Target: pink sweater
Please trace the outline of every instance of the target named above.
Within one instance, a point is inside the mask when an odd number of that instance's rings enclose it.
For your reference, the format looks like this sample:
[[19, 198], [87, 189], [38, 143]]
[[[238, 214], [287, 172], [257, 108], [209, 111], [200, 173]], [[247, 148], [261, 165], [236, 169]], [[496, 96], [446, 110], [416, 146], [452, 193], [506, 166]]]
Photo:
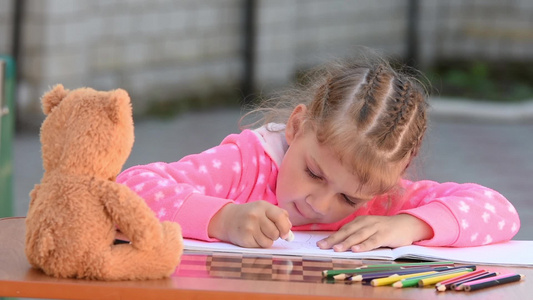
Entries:
[[[208, 225], [212, 217], [227, 203], [245, 203], [262, 199], [276, 205], [276, 180], [280, 164], [287, 147], [283, 133], [273, 133], [261, 128], [253, 131], [249, 130], [227, 136], [219, 146], [212, 148], [201, 153], [187, 156], [177, 162], [169, 163], [160, 162], [128, 168], [118, 176], [117, 181], [128, 186], [144, 199], [160, 220], [168, 220], [177, 222], [181, 225], [184, 237], [210, 241], [216, 240], [208, 236]], [[429, 224], [433, 228], [434, 238], [416, 243], [420, 245], [461, 247], [481, 245], [510, 240], [520, 229], [520, 220], [514, 207], [498, 192], [476, 184], [440, 183], [429, 181], [412, 182], [402, 179], [400, 188], [393, 193], [376, 197], [347, 218], [332, 224], [315, 224], [293, 227], [293, 230], [336, 230], [356, 217], [363, 215], [393, 215], [405, 213], [415, 216]]]

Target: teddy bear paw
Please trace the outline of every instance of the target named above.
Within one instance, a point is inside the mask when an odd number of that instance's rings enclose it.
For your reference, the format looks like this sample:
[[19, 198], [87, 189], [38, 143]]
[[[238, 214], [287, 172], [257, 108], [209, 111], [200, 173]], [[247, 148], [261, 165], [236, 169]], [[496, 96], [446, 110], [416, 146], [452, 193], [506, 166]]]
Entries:
[[179, 256], [180, 257], [183, 250], [183, 239], [181, 231], [181, 227], [177, 223], [173, 222], [166, 221], [162, 223], [163, 229], [163, 233], [164, 237], [163, 247], [162, 251], [168, 251], [171, 257], [170, 260], [176, 260], [176, 265], [179, 260]]

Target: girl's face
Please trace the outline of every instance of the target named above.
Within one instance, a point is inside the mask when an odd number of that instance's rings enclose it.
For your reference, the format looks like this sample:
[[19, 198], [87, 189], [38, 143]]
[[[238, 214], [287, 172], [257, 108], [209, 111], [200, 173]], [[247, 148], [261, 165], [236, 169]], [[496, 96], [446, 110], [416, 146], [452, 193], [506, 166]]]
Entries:
[[365, 188], [358, 190], [359, 184], [358, 178], [342, 165], [340, 161], [331, 150], [317, 142], [315, 134], [312, 130], [303, 130], [302, 121], [307, 107], [300, 105], [294, 111], [290, 118], [286, 128], [286, 137], [289, 147], [281, 164], [277, 181], [276, 193], [279, 206], [287, 211], [291, 222], [293, 226], [315, 223], [333, 223], [339, 221], [353, 213], [366, 202], [372, 199], [372, 195], [365, 193]]

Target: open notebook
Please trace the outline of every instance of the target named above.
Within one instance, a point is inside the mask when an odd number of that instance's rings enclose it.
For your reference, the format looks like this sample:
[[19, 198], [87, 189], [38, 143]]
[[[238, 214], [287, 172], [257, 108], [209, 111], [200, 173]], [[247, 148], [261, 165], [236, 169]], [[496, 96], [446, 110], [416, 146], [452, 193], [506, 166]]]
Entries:
[[277, 240], [271, 248], [264, 249], [260, 248], [244, 248], [223, 242], [207, 242], [189, 239], [184, 240], [185, 250], [193, 250], [213, 252], [226, 252], [252, 254], [277, 255], [289, 255], [322, 258], [333, 258], [372, 259], [386, 260], [411, 259], [430, 261], [453, 261], [459, 263], [512, 266], [524, 266], [533, 267], [533, 241], [522, 241], [514, 240], [504, 243], [475, 247], [458, 248], [444, 247], [429, 247], [413, 245], [393, 249], [387, 248], [382, 248], [366, 252], [357, 253], [349, 252], [335, 252], [331, 250], [321, 250], [316, 245], [317, 241], [329, 236], [332, 232], [310, 231], [294, 231], [295, 238], [291, 243], [281, 239]]

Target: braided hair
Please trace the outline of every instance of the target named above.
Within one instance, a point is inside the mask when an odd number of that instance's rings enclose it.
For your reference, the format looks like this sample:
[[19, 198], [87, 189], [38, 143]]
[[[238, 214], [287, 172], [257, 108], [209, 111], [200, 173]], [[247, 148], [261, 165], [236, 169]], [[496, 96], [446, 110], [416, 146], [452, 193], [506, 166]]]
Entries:
[[422, 84], [414, 78], [393, 69], [389, 63], [375, 55], [349, 61], [332, 64], [315, 72], [311, 80], [305, 85], [285, 93], [275, 100], [275, 105], [261, 108], [265, 114], [263, 119], [264, 123], [273, 122], [286, 122], [290, 113], [295, 106], [302, 103], [307, 105], [307, 115], [304, 121], [304, 129], [315, 131], [318, 143], [329, 147], [338, 157], [344, 165], [348, 166], [358, 178], [361, 186], [369, 184], [374, 194], [383, 194], [394, 187], [412, 159], [418, 153], [427, 125], [427, 95]]

